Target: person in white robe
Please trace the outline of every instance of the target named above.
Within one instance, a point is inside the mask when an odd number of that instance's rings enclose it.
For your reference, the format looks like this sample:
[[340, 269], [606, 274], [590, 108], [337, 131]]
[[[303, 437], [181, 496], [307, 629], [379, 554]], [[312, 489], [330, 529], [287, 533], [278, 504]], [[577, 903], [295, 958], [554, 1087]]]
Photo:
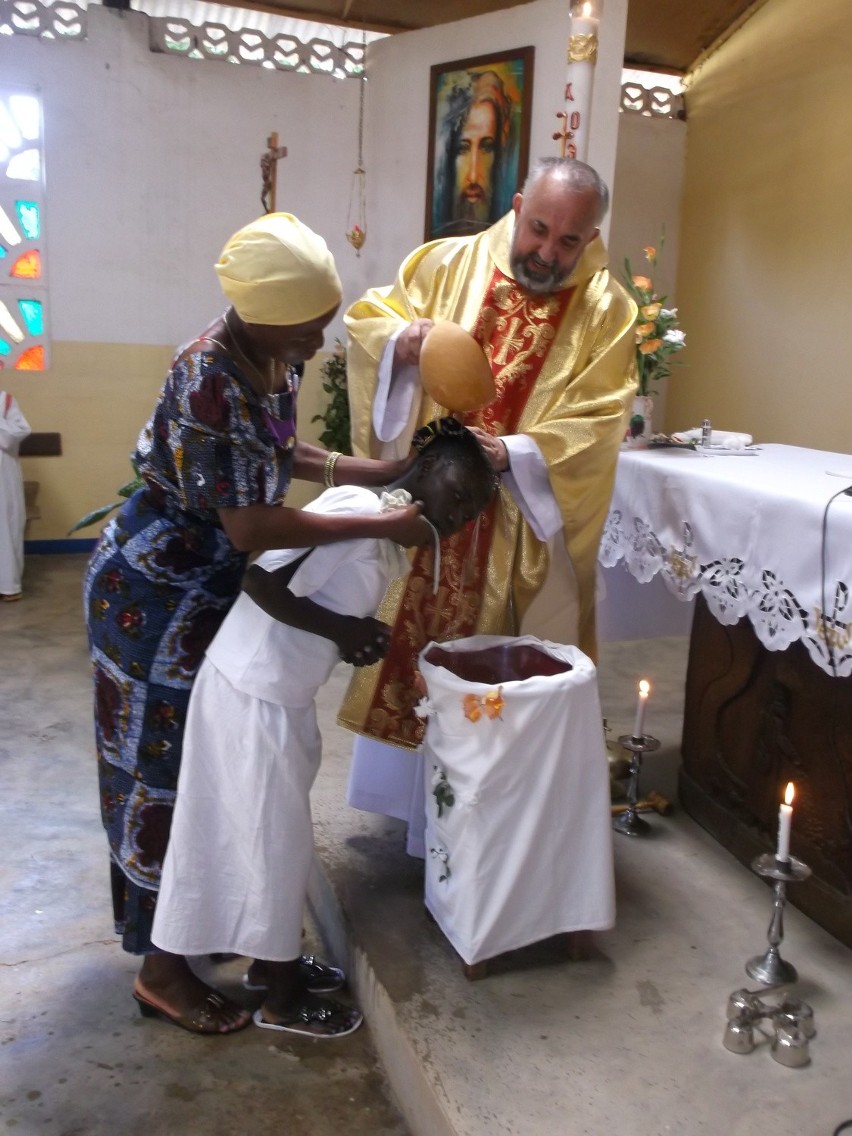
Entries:
[[26, 515], [23, 481], [18, 454], [21, 442], [31, 433], [31, 428], [12, 393], [0, 390], [0, 601], [11, 602], [20, 599], [22, 594], [22, 579], [24, 560], [24, 535]]
[[[408, 571], [404, 550], [390, 541], [365, 538], [316, 547], [266, 552], [247, 570], [242, 592], [207, 650], [190, 698], [176, 802], [151, 939], [161, 949], [187, 956], [233, 952], [254, 959], [244, 981], [249, 989], [266, 989], [265, 1001], [253, 1018], [259, 1026], [319, 1037], [336, 1037], [353, 1031], [362, 1020], [358, 1010], [308, 992], [298, 976], [304, 904], [313, 852], [310, 792], [322, 754], [314, 697], [340, 659], [358, 666], [377, 662], [386, 648], [389, 628], [372, 617], [391, 581]], [[424, 515], [441, 534], [459, 530], [485, 507], [496, 490], [496, 478], [474, 435], [453, 422], [451, 438], [431, 436], [408, 471], [380, 500], [370, 490], [346, 485], [328, 490], [306, 508], [323, 514], [366, 513], [422, 500]], [[372, 635], [351, 635], [356, 624], [363, 633], [365, 622]]]

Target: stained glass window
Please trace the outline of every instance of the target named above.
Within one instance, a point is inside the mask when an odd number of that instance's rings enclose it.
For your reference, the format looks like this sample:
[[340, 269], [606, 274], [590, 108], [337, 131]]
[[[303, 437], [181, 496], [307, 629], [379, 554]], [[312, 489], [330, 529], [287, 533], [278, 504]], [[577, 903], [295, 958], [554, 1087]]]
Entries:
[[47, 266], [45, 249], [43, 136], [41, 103], [36, 93], [0, 86], [0, 369], [43, 370], [49, 365], [47, 334], [48, 321]]

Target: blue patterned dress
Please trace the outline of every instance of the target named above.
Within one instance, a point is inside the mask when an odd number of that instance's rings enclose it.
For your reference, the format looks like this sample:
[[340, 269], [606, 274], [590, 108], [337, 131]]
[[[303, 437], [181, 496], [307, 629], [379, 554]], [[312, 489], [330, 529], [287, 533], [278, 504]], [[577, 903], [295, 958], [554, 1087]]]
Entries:
[[155, 951], [150, 934], [178, 776], [185, 718], [191, 686], [205, 651], [239, 591], [247, 556], [233, 548], [219, 522], [217, 508], [280, 503], [289, 487], [295, 438], [295, 381], [281, 394], [261, 398], [228, 359], [196, 349], [179, 354], [167, 377], [153, 416], [140, 435], [136, 458], [147, 487], [134, 494], [105, 529], [91, 559], [85, 580], [85, 608], [95, 685], [95, 720], [102, 818], [109, 838], [114, 918], [125, 950], [139, 954]]

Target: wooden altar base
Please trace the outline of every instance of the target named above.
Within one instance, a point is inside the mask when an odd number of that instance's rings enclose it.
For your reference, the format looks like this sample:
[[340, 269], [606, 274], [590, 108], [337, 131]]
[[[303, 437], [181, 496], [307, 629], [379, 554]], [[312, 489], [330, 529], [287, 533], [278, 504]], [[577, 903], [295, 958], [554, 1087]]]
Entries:
[[788, 888], [787, 899], [847, 946], [852, 947], [852, 678], [834, 679], [814, 664], [803, 645], [797, 642], [784, 651], [770, 652], [759, 642], [747, 618], [728, 628], [715, 621], [701, 595], [697, 596], [687, 671], [679, 796], [685, 810], [739, 860], [749, 867], [754, 857], [775, 848], [779, 803], [788, 780], [796, 786], [791, 851], [812, 869], [813, 876]]

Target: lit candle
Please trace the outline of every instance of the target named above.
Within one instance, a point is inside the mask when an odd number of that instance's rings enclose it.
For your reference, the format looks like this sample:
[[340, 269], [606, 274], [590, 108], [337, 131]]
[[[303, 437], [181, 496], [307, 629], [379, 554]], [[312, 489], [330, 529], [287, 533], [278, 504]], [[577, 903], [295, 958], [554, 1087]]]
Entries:
[[648, 681], [643, 679], [639, 682], [636, 712], [632, 737], [634, 741], [641, 741], [644, 737], [644, 722], [645, 710], [650, 691], [650, 685]]
[[567, 156], [585, 160], [588, 152], [590, 117], [595, 65], [597, 56], [599, 20], [596, 10], [600, 1], [594, 4], [589, 0], [572, 0], [570, 8], [570, 33], [568, 49], [568, 66], [565, 110], [568, 145]]
[[785, 863], [790, 863], [790, 853], [789, 849], [792, 817], [792, 803], [794, 795], [794, 786], [791, 781], [786, 787], [784, 803], [780, 804], [776, 858], [778, 862]]
[[591, 0], [584, 0], [584, 2], [573, 7], [571, 13], [571, 30], [573, 34], [582, 35], [597, 35], [599, 28], [599, 22], [594, 13], [594, 8]]

